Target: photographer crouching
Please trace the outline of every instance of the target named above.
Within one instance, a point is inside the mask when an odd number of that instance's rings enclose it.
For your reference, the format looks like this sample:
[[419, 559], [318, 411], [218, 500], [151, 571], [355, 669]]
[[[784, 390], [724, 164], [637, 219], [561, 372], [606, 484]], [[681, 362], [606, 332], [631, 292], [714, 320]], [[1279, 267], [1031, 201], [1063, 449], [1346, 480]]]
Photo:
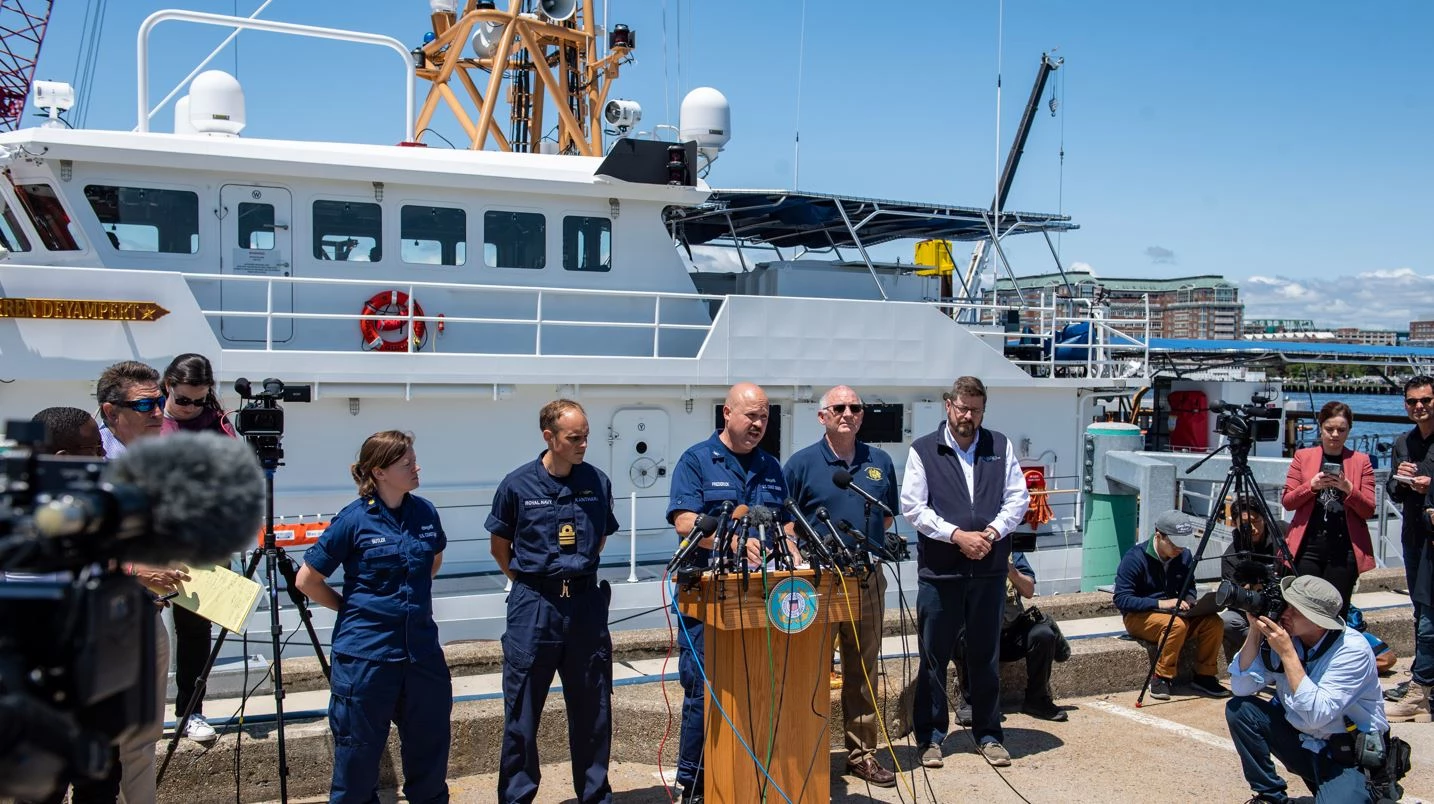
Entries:
[[[1332, 584], [1316, 576], [1283, 577], [1278, 590], [1261, 594], [1263, 605], [1248, 606], [1276, 617], [1246, 613], [1249, 629], [1245, 642], [1229, 668], [1234, 696], [1226, 706], [1227, 722], [1241, 760], [1244, 775], [1255, 794], [1251, 802], [1287, 802], [1287, 782], [1276, 773], [1272, 755], [1304, 780], [1318, 802], [1373, 802], [1364, 768], [1375, 768], [1376, 780], [1385, 780], [1386, 752], [1390, 738], [1373, 652], [1363, 636], [1339, 618], [1344, 599]], [[1256, 696], [1272, 680], [1276, 688], [1273, 701]]]

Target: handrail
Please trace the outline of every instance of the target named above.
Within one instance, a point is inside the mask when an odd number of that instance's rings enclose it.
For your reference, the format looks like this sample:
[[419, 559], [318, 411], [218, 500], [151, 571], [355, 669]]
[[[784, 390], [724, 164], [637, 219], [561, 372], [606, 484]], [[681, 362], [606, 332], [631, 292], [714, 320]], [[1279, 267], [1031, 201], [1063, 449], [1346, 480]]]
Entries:
[[175, 9], [156, 11], [143, 21], [137, 35], [137, 67], [138, 75], [137, 102], [138, 110], [136, 132], [149, 132], [148, 73], [148, 40], [150, 32], [159, 22], [173, 20], [202, 24], [336, 40], [387, 47], [396, 51], [403, 62], [406, 103], [404, 142], [414, 142], [415, 96], [412, 57], [408, 47], [393, 37], [338, 29]]

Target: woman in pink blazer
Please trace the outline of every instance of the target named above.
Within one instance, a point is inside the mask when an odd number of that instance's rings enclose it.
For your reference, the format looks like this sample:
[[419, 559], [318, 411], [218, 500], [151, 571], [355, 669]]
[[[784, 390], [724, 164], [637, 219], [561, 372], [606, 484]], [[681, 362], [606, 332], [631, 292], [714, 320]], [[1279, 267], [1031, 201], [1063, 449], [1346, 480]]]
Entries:
[[1344, 602], [1341, 617], [1347, 612], [1352, 591], [1359, 575], [1375, 566], [1367, 520], [1374, 515], [1374, 474], [1369, 456], [1345, 447], [1353, 419], [1352, 410], [1343, 402], [1331, 401], [1323, 406], [1317, 416], [1320, 444], [1295, 452], [1286, 480], [1282, 501], [1283, 508], [1294, 512], [1287, 540], [1296, 575], [1316, 575], [1329, 581], [1339, 590]]

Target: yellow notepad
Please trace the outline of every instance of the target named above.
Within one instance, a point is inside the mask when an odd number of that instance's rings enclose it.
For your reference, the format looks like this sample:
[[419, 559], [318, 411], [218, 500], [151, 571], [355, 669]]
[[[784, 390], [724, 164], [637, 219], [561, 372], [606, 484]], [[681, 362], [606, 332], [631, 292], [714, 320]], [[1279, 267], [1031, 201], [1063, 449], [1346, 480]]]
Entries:
[[180, 593], [170, 602], [196, 613], [228, 630], [236, 632], [242, 631], [244, 622], [255, 607], [262, 588], [260, 584], [228, 569], [217, 565], [202, 565], [195, 567], [182, 567], [190, 576], [190, 580], [180, 583]]

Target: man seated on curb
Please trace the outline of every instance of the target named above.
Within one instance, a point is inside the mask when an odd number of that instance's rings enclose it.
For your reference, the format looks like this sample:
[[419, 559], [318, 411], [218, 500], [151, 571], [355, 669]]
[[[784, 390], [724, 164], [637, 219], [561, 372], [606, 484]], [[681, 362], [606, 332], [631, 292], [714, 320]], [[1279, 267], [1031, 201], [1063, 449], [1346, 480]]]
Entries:
[[[1054, 621], [1037, 608], [1026, 609], [1021, 600], [1033, 598], [1035, 591], [1035, 572], [1024, 553], [1014, 552], [1008, 562], [1006, 598], [1000, 642], [1000, 662], [1026, 660], [1026, 689], [1022, 712], [1036, 718], [1062, 723], [1069, 719], [1066, 711], [1054, 703], [1049, 684], [1054, 662], [1063, 662], [1069, 658], [1070, 650]], [[958, 641], [957, 663], [961, 701], [957, 709], [957, 721], [964, 726], [971, 726], [971, 706], [965, 681], [964, 640]]]
[[[1371, 800], [1354, 745], [1353, 731], [1380, 734], [1388, 746], [1388, 727], [1373, 652], [1361, 634], [1338, 618], [1344, 600], [1333, 585], [1316, 575], [1283, 578], [1280, 583], [1286, 607], [1276, 622], [1266, 617], [1249, 618], [1248, 637], [1230, 668], [1235, 696], [1226, 706], [1227, 725], [1240, 757], [1244, 775], [1255, 795], [1251, 802], [1287, 802], [1287, 783], [1277, 772], [1271, 757], [1277, 757], [1287, 769], [1301, 777], [1319, 802], [1367, 802]], [[1271, 679], [1275, 685], [1274, 701], [1257, 697]]]
[[1222, 619], [1215, 613], [1191, 617], [1176, 616], [1171, 623], [1171, 611], [1186, 612], [1194, 602], [1193, 594], [1184, 599], [1177, 599], [1188, 574], [1193, 571], [1191, 551], [1181, 543], [1192, 543], [1193, 528], [1185, 515], [1171, 509], [1156, 519], [1153, 538], [1129, 548], [1118, 566], [1114, 588], [1114, 604], [1122, 614], [1126, 630], [1132, 636], [1158, 645], [1167, 626], [1171, 630], [1156, 663], [1155, 674], [1149, 686], [1149, 697], [1161, 700], [1169, 699], [1181, 652], [1187, 638], [1194, 638], [1197, 648], [1195, 671], [1190, 687], [1198, 694], [1219, 698], [1231, 695], [1216, 678], [1223, 631]]

